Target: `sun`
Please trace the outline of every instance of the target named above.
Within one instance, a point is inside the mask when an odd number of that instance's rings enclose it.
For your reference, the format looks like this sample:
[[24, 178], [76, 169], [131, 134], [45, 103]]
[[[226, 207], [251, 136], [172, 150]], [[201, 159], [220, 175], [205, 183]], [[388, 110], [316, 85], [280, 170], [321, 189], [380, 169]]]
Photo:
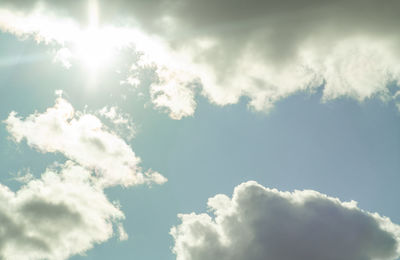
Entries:
[[85, 68], [92, 72], [95, 72], [102, 68], [106, 67], [111, 62], [114, 55], [115, 44], [111, 36], [106, 30], [100, 28], [99, 23], [99, 10], [97, 0], [89, 0], [88, 12], [89, 22], [88, 26], [84, 31], [83, 29], [75, 39], [74, 44], [74, 52], [77, 59], [81, 61]]
[[67, 46], [59, 51], [57, 60], [62, 62], [67, 67], [71, 66], [69, 61], [74, 60], [85, 69], [91, 85], [95, 85], [104, 72], [108, 72], [110, 68], [123, 59], [121, 50], [127, 50], [134, 55], [140, 56], [140, 61], [141, 65], [150, 64], [166, 64], [171, 65], [175, 63], [168, 53], [170, 49], [166, 47], [166, 44], [158, 38], [147, 34], [129, 23], [124, 26], [115, 26], [111, 24], [103, 24], [99, 23], [99, 8], [97, 0], [88, 0], [88, 22], [87, 26], [83, 28], [81, 26], [75, 27], [67, 32], [68, 37]]
[[82, 63], [86, 68], [92, 71], [96, 71], [107, 66], [112, 60], [113, 56], [114, 48], [112, 43], [107, 36], [102, 30], [95, 28], [90, 28], [83, 32], [80, 38], [75, 45], [76, 50], [75, 51], [77, 57]]

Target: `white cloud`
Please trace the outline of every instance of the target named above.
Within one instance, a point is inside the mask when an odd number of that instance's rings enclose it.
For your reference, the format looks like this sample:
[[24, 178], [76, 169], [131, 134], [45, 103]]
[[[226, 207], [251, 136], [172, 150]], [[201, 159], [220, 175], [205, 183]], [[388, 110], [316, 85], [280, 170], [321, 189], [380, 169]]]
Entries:
[[113, 127], [118, 134], [128, 140], [130, 140], [134, 138], [136, 132], [134, 123], [130, 115], [127, 113], [122, 112], [117, 106], [106, 106], [101, 109], [98, 112], [99, 115], [108, 120], [113, 124]]
[[30, 169], [28, 168], [26, 168], [19, 171], [15, 174], [10, 174], [14, 177], [10, 179], [18, 182], [21, 183], [27, 183], [33, 179], [34, 179], [34, 175], [32, 174]]
[[96, 244], [108, 240], [113, 234], [117, 225], [121, 235], [126, 238], [126, 234], [119, 222], [124, 219], [124, 215], [117, 206], [109, 201], [101, 188], [95, 185], [91, 176], [91, 172], [69, 161], [57, 169], [47, 169], [40, 179], [30, 180], [16, 192], [11, 191], [8, 187], [0, 184], [0, 258], [12, 260], [25, 259], [33, 260], [48, 259], [67, 259], [70, 255], [82, 254]]
[[4, 8], [3, 9], [0, 4], [0, 30], [6, 32], [11, 33], [23, 39], [29, 37], [33, 37], [38, 42], [43, 42], [47, 44], [52, 43], [58, 43], [63, 44], [79, 33], [79, 26], [73, 18], [61, 18], [54, 15], [43, 9], [33, 9], [26, 13], [22, 13], [17, 11]]
[[161, 67], [156, 70], [158, 78], [158, 81], [150, 86], [150, 92], [152, 101], [156, 108], [165, 109], [169, 112], [170, 117], [178, 120], [184, 117], [193, 115], [196, 107], [195, 96], [195, 88], [197, 83], [194, 77], [185, 71], [171, 70], [166, 67]]
[[395, 100], [397, 109], [400, 111], [400, 102], [398, 101], [400, 96], [400, 90], [396, 92], [393, 98]]
[[293, 259], [306, 260], [319, 259], [334, 260], [341, 259], [364, 260], [382, 260], [397, 259], [400, 255], [399, 245], [400, 239], [400, 227], [394, 224], [387, 217], [382, 217], [376, 213], [369, 213], [358, 208], [355, 202], [343, 202], [339, 200], [311, 190], [288, 192], [281, 192], [274, 189], [268, 189], [254, 182], [248, 182], [240, 185], [235, 188], [232, 198], [221, 194], [209, 199], [208, 205], [215, 217], [205, 214], [180, 214], [181, 224], [171, 229], [171, 233], [175, 241], [174, 252], [179, 260], [227, 259], [232, 260], [239, 259], [258, 260], [263, 259], [286, 260]]
[[[7, 129], [17, 143], [25, 139], [27, 144], [42, 152], [58, 152], [70, 159], [63, 164], [57, 164], [43, 173], [40, 178], [35, 178], [28, 168], [17, 174], [14, 179], [22, 183], [22, 187], [15, 193], [0, 183], [0, 259], [18, 260], [23, 259], [37, 260], [44, 259], [66, 259], [73, 255], [84, 253], [96, 244], [104, 242], [113, 236], [117, 231], [120, 240], [127, 240], [128, 236], [120, 222], [125, 218], [117, 203], [110, 202], [104, 193], [104, 188], [115, 185], [129, 186], [139, 184], [162, 184], [168, 180], [160, 174], [149, 170], [144, 172], [140, 166], [140, 160], [123, 140], [109, 129], [94, 115], [77, 111], [62, 96], [62, 91], [55, 91], [58, 97], [54, 106], [42, 113], [36, 112], [22, 120], [13, 111], [5, 121]], [[131, 120], [124, 117], [116, 107], [102, 109], [99, 113], [117, 124], [132, 124]]]
[[[134, 45], [137, 52], [143, 53], [153, 65], [160, 81], [152, 83], [149, 90], [154, 106], [166, 111], [175, 119], [193, 115], [196, 108], [196, 102], [193, 81], [199, 82], [199, 93], [215, 104], [222, 105], [237, 103], [241, 97], [248, 97], [250, 107], [258, 111], [268, 112], [276, 102], [297, 92], [314, 91], [320, 88], [323, 93], [323, 101], [344, 97], [349, 97], [361, 102], [372, 97], [390, 101], [393, 95], [388, 87], [390, 83], [400, 81], [400, 64], [398, 28], [400, 20], [396, 11], [400, 6], [397, 0], [380, 1], [376, 0], [323, 1], [303, 0], [281, 2], [273, 0], [230, 1], [226, 0], [217, 1], [207, 0], [202, 1], [186, 0], [177, 2], [173, 0], [127, 1], [126, 0], [108, 1], [98, 0], [103, 25], [112, 25], [117, 20], [119, 24], [126, 22], [126, 28], [113, 27], [101, 32], [110, 36], [100, 38], [102, 43], [114, 38], [110, 46]], [[81, 10], [86, 8], [81, 4], [62, 1], [41, 1], [42, 8], [38, 9], [31, 3], [20, 1], [5, 1], [0, 6], [0, 29], [20, 35], [34, 34], [46, 39], [84, 39], [85, 30], [81, 30], [84, 19]], [[66, 21], [75, 20], [75, 26], [69, 26], [70, 22], [63, 23], [68, 33], [64, 35], [50, 26], [42, 20], [50, 19], [56, 13]], [[127, 76], [127, 82], [138, 85], [137, 76]], [[93, 45], [93, 39], [82, 46]], [[14, 10], [24, 10], [24, 15], [19, 14]], [[59, 60], [69, 65], [61, 55]]]
[[53, 60], [54, 62], [58, 62], [62, 64], [65, 68], [69, 69], [72, 65], [71, 63], [72, 55], [71, 51], [67, 48], [60, 48], [56, 53]]
[[97, 178], [99, 178], [98, 183], [105, 187], [109, 186], [118, 185], [128, 186], [147, 183], [151, 183], [162, 184], [168, 180], [160, 174], [149, 170], [144, 173], [140, 165], [140, 158], [135, 155], [131, 148], [125, 141], [115, 134], [109, 131], [96, 116], [75, 111], [71, 104], [64, 99], [60, 97], [56, 99], [54, 107], [49, 108], [43, 113], [35, 113], [29, 116], [24, 119], [17, 117], [16, 112], [11, 112], [9, 116], [5, 121], [8, 130], [16, 142], [20, 142], [26, 138], [27, 144], [42, 152], [59, 152], [83, 166], [95, 171]]

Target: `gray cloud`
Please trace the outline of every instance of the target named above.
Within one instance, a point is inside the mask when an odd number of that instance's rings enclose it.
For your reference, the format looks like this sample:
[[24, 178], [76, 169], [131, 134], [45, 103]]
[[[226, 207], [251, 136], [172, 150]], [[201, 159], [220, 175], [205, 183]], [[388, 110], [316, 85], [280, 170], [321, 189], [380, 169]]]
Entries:
[[0, 259], [28, 259], [32, 260], [47, 259], [66, 259], [72, 255], [82, 253], [91, 248], [96, 244], [108, 240], [114, 233], [114, 229], [119, 228], [121, 233], [125, 235], [120, 222], [125, 216], [116, 205], [108, 200], [102, 189], [98, 187], [91, 177], [91, 172], [69, 161], [55, 169], [47, 169], [40, 178], [28, 181], [15, 193], [0, 183]]
[[[188, 32], [192, 35], [230, 33], [240, 32], [244, 34], [262, 28], [275, 31], [275, 35], [286, 35], [287, 39], [296, 38], [285, 32], [292, 32], [301, 38], [318, 28], [336, 28], [337, 32], [357, 32], [361, 33], [374, 31], [380, 34], [395, 31], [399, 21], [396, 10], [400, 7], [399, 1], [389, 0], [384, 2], [373, 0], [330, 1], [304, 0], [295, 1], [291, 0], [284, 1], [270, 0], [265, 1], [259, 0], [242, 1], [238, 0], [230, 1], [226, 0], [216, 1], [207, 0], [203, 1], [187, 0], [162, 0], [136, 1], [118, 0], [114, 1], [94, 0], [100, 7], [104, 22], [109, 23], [122, 18], [131, 18], [146, 26], [158, 21], [163, 17], [170, 16], [180, 20], [185, 23], [179, 24], [179, 29], [190, 28]], [[6, 7], [29, 11], [39, 6], [44, 6], [50, 10], [80, 19], [87, 16], [87, 7], [90, 0], [78, 1], [46, 0], [4, 0], [1, 5]], [[279, 43], [296, 45], [293, 41]], [[236, 39], [241, 39], [238, 34]], [[276, 41], [281, 39], [277, 36]]]
[[173, 250], [177, 256], [177, 260], [238, 259], [259, 260], [263, 259], [286, 260], [294, 259], [309, 260], [324, 259], [328, 260], [347, 259], [358, 260], [397, 259], [399, 255], [400, 227], [392, 223], [388, 218], [382, 217], [375, 213], [366, 212], [358, 208], [355, 202], [349, 202], [345, 203], [317, 192], [308, 190], [289, 193], [266, 188], [254, 182], [247, 182], [236, 187], [232, 199], [221, 194], [209, 199], [208, 204], [210, 210], [214, 213], [214, 217], [207, 214], [184, 214], [180, 215], [182, 223], [170, 231], [176, 242]]
[[[343, 97], [350, 97], [358, 101], [377, 97], [386, 101], [394, 100], [394, 96], [388, 85], [400, 82], [399, 26], [400, 22], [397, 11], [400, 7], [400, 3], [395, 0], [381, 1], [375, 0], [321, 1], [311, 0], [287, 1], [267, 0], [233, 1], [223, 0], [219, 1], [171, 0], [130, 1], [123, 0], [110, 1], [99, 0], [102, 22], [108, 24], [138, 27], [145, 33], [158, 36], [166, 46], [170, 57], [163, 62], [153, 61], [160, 80], [149, 87], [155, 108], [166, 108], [171, 116], [176, 119], [194, 114], [196, 106], [195, 96], [200, 93], [214, 103], [220, 105], [236, 103], [243, 96], [249, 98], [249, 106], [258, 111], [269, 111], [276, 102], [297, 92], [323, 90], [323, 101]], [[76, 5], [86, 5], [87, 1], [68, 3], [64, 1], [40, 1], [47, 4], [49, 12], [57, 12], [74, 18], [85, 25], [86, 15], [79, 12]], [[179, 66], [168, 64], [168, 61], [178, 63], [178, 54], [184, 55], [186, 59], [180, 62]], [[18, 9], [14, 1], [4, 1], [0, 6], [11, 5]], [[193, 82], [199, 82], [201, 87], [199, 92], [193, 89]], [[151, 54], [158, 55], [156, 47], [146, 50]], [[27, 10], [33, 7], [23, 8], [23, 1], [18, 1], [20, 8]]]
[[[104, 188], [117, 185], [128, 186], [140, 184], [163, 184], [167, 179], [160, 174], [149, 170], [143, 173], [140, 165], [140, 160], [125, 141], [102, 123], [96, 116], [74, 110], [71, 104], [61, 97], [62, 91], [57, 91], [58, 97], [54, 106], [41, 113], [36, 112], [24, 119], [18, 118], [14, 112], [4, 121], [9, 132], [16, 143], [26, 139], [28, 145], [42, 152], [60, 152], [70, 159], [63, 164], [49, 168], [39, 178], [35, 178], [29, 171], [24, 176], [18, 175], [16, 179], [24, 185], [15, 192], [0, 183], [0, 259], [16, 260], [21, 259], [37, 260], [48, 259], [66, 259], [72, 255], [81, 254], [90, 249], [96, 244], [104, 242], [113, 236], [117, 229], [121, 240], [129, 238], [121, 223], [124, 216], [117, 203], [111, 202], [104, 193]], [[117, 124], [127, 124], [131, 122], [125, 118], [114, 107], [113, 111], [105, 109], [102, 113]]]

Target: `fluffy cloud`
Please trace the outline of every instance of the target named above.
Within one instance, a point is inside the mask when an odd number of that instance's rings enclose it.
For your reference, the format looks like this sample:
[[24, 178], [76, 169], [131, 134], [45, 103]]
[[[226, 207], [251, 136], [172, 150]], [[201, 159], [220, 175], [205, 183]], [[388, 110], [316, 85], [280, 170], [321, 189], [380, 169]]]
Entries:
[[12, 112], [5, 121], [8, 130], [16, 142], [20, 142], [25, 139], [29, 145], [42, 152], [59, 152], [83, 166], [96, 172], [99, 184], [105, 187], [109, 186], [118, 185], [128, 186], [146, 183], [150, 184], [152, 183], [161, 184], [168, 180], [160, 174], [149, 170], [144, 173], [140, 165], [140, 158], [136, 156], [128, 144], [121, 138], [107, 129], [96, 116], [89, 114], [75, 111], [73, 107], [64, 98], [58, 97], [54, 107], [49, 108], [43, 113], [35, 113], [24, 119], [17, 117], [16, 112]]
[[28, 181], [16, 192], [11, 191], [8, 187], [0, 184], [0, 258], [12, 260], [23, 259], [35, 260], [46, 259], [66, 259], [71, 255], [83, 253], [94, 246], [94, 244], [106, 241], [114, 234], [114, 229], [119, 229], [121, 239], [125, 238], [126, 234], [119, 222], [124, 219], [124, 215], [120, 210], [117, 204], [111, 203], [107, 198], [102, 189], [93, 183], [91, 172], [69, 161], [53, 169], [49, 169], [38, 179]]
[[397, 259], [400, 255], [399, 245], [400, 239], [400, 227], [394, 224], [387, 217], [382, 217], [376, 213], [369, 213], [358, 208], [355, 202], [343, 202], [339, 200], [311, 190], [288, 192], [281, 192], [274, 189], [268, 189], [254, 182], [248, 182], [240, 185], [235, 188], [232, 198], [221, 194], [209, 199], [208, 205], [215, 217], [205, 214], [183, 214], [179, 215], [182, 221], [180, 225], [172, 228], [171, 233], [175, 241], [174, 251], [178, 260], [229, 259], [246, 259], [250, 260], [261, 259], [287, 260], [292, 259], [327, 259], [382, 260]]
[[[26, 174], [18, 173], [16, 179], [24, 184], [15, 193], [0, 183], [0, 259], [16, 260], [21, 259], [37, 260], [44, 259], [65, 259], [76, 254], [82, 254], [98, 243], [104, 242], [113, 236], [115, 232], [119, 233], [120, 240], [126, 240], [128, 236], [121, 223], [125, 216], [117, 203], [110, 202], [104, 193], [104, 189], [114, 185], [161, 184], [167, 181], [161, 174], [150, 170], [143, 173], [139, 165], [140, 160], [124, 140], [109, 129], [94, 115], [77, 111], [61, 96], [63, 92], [57, 91], [58, 97], [54, 106], [41, 113], [37, 112], [23, 119], [18, 117], [13, 111], [4, 122], [13, 139], [18, 143], [25, 139], [27, 144], [42, 152], [58, 152], [70, 159], [63, 164], [56, 164], [36, 179], [28, 170]], [[122, 125], [133, 123], [122, 115], [116, 107], [106, 108], [97, 113], [107, 118], [117, 125]]]
[[[248, 97], [250, 107], [258, 111], [269, 111], [277, 101], [300, 91], [323, 91], [323, 101], [344, 97], [350, 97], [360, 102], [366, 99], [377, 97], [383, 100], [393, 100], [393, 92], [388, 86], [400, 81], [399, 37], [397, 31], [400, 21], [396, 12], [400, 7], [399, 1], [358, 0], [338, 1], [293, 0], [285, 1], [268, 0], [234, 1], [227, 0], [215, 1], [210, 0], [200, 1], [191, 0], [109, 1], [98, 0], [103, 24], [122, 23], [140, 29], [144, 35], [156, 35], [159, 41], [146, 48], [151, 38], [144, 45], [140, 37], [130, 37], [128, 41], [135, 45], [143, 45], [139, 49], [152, 57], [151, 61], [155, 64], [162, 80], [151, 85], [150, 91], [155, 107], [166, 108], [171, 117], [177, 119], [194, 114], [196, 103], [192, 82], [201, 82], [200, 94], [207, 97], [213, 103], [220, 105], [236, 103], [242, 97]], [[17, 9], [28, 13], [40, 9], [45, 15], [56, 13], [61, 17], [69, 17], [85, 25], [81, 9], [85, 1], [73, 4], [62, 1], [40, 1], [41, 5], [35, 5], [33, 0], [29, 6], [23, 1], [9, 1], [5, 0], [0, 6], [15, 15]], [[12, 15], [6, 16], [0, 12], [0, 28], [16, 33], [40, 31], [21, 22], [9, 22], [19, 20]], [[60, 31], [42, 30], [43, 34], [54, 34]], [[39, 27], [43, 23], [27, 23]], [[58, 34], [52, 38], [64, 38]], [[169, 70], [166, 74], [165, 67]]]

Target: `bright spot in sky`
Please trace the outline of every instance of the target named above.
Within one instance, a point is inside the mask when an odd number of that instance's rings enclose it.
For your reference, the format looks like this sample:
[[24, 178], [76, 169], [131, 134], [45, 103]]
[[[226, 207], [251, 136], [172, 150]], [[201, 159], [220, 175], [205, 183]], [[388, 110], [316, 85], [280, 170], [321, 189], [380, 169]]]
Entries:
[[[181, 57], [171, 50], [167, 43], [163, 40], [153, 35], [149, 35], [141, 31], [129, 22], [123, 26], [114, 26], [110, 24], [106, 25], [100, 23], [100, 17], [99, 6], [96, 0], [87, 0], [88, 4], [87, 8], [88, 20], [85, 27], [83, 27], [75, 21], [68, 18], [55, 17], [50, 14], [38, 9], [27, 15], [16, 14], [8, 10], [0, 9], [0, 28], [2, 24], [7, 25], [6, 31], [14, 33], [22, 38], [31, 37], [39, 43], [52, 44], [58, 47], [54, 57], [54, 61], [61, 63], [64, 67], [69, 68], [75, 63], [81, 64], [86, 71], [88, 77], [92, 85], [96, 85], [96, 81], [99, 77], [100, 73], [114, 66], [121, 49], [132, 48], [132, 53], [138, 57], [137, 66], [155, 65], [159, 67], [171, 68], [180, 67], [188, 68], [187, 62], [181, 62]], [[1, 66], [13, 64], [13, 60], [0, 61]], [[27, 63], [31, 59], [26, 59]]]
[[89, 28], [88, 30], [83, 32], [80, 39], [75, 43], [75, 49], [74, 51], [76, 56], [84, 65], [88, 70], [95, 71], [105, 66], [112, 61], [113, 56], [114, 52], [114, 47], [112, 42], [107, 39], [111, 38], [99, 29], [95, 28]]
[[88, 18], [89, 22], [88, 29], [82, 31], [80, 35], [75, 40], [75, 49], [74, 51], [76, 56], [84, 65], [88, 69], [92, 72], [95, 72], [99, 69], [106, 66], [111, 60], [113, 56], [113, 50], [115, 47], [111, 37], [106, 32], [99, 28], [99, 12], [97, 0], [89, 0], [88, 4]]

